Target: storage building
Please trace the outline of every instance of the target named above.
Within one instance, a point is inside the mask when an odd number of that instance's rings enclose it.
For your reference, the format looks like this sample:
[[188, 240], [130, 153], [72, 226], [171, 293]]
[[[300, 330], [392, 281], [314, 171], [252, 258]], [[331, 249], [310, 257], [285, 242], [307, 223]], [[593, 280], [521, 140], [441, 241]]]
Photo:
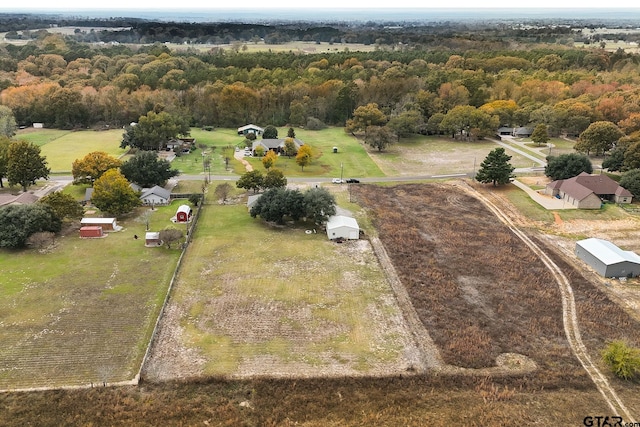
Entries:
[[634, 277], [640, 275], [640, 256], [630, 251], [625, 251], [608, 241], [595, 238], [590, 238], [576, 242], [575, 254], [603, 277]]
[[359, 227], [357, 222], [354, 218], [340, 215], [336, 215], [330, 217], [326, 225], [327, 237], [332, 240], [340, 238], [347, 239], [359, 239]]
[[160, 233], [158, 232], [146, 232], [145, 237], [145, 246], [148, 247], [157, 247], [162, 245], [162, 242], [160, 238]]
[[83, 238], [97, 238], [104, 237], [103, 230], [101, 226], [85, 226], [80, 228], [80, 237]]
[[181, 205], [178, 209], [176, 215], [176, 222], [183, 223], [189, 222], [191, 220], [192, 212], [191, 207], [187, 205]]
[[117, 229], [116, 218], [82, 218], [81, 222], [81, 226], [100, 226], [103, 231], [113, 231]]

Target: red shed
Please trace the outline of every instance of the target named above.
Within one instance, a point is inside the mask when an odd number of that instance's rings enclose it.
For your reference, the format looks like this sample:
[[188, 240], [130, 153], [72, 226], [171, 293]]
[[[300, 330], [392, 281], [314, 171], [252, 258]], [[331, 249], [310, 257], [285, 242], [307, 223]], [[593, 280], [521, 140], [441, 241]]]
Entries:
[[192, 211], [189, 205], [181, 205], [178, 209], [176, 215], [176, 221], [181, 223], [185, 223], [191, 221]]
[[104, 236], [102, 227], [100, 226], [85, 226], [80, 228], [80, 237], [83, 238], [99, 238]]

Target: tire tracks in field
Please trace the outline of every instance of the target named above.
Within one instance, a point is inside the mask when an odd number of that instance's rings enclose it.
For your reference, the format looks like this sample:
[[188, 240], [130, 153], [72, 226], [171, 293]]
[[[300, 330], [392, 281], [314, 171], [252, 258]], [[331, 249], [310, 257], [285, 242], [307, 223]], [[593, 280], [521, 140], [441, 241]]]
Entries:
[[616, 415], [623, 416], [626, 422], [633, 422], [634, 418], [608, 381], [592, 360], [581, 338], [574, 295], [569, 281], [557, 264], [531, 239], [515, 225], [511, 219], [486, 197], [465, 183], [458, 186], [472, 194], [479, 200], [520, 239], [534, 252], [550, 271], [558, 284], [562, 296], [563, 316], [563, 322], [566, 336], [572, 351], [594, 383], [610, 408]]

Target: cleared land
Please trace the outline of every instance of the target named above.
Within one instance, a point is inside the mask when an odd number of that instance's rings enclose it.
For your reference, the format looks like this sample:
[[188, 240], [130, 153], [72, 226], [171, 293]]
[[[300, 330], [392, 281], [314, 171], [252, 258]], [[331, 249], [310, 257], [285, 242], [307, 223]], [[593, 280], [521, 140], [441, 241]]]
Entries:
[[19, 131], [15, 138], [29, 141], [41, 146], [41, 154], [45, 156], [52, 173], [71, 173], [73, 161], [93, 151], [103, 151], [115, 157], [123, 155], [126, 150], [119, 148], [122, 137], [122, 129], [117, 129], [106, 131], [80, 131], [74, 132], [54, 130], [46, 130], [28, 129]]
[[[403, 139], [398, 144], [394, 144], [382, 153], [370, 149], [370, 157], [387, 176], [434, 175], [458, 173], [471, 173], [478, 170], [481, 163], [490, 151], [498, 147], [496, 143], [489, 141], [480, 141], [468, 142], [442, 137], [416, 137], [408, 139]], [[531, 160], [507, 149], [506, 153], [512, 156], [511, 162], [514, 167], [531, 167]]]
[[199, 220], [193, 243], [188, 248], [159, 336], [143, 374], [149, 381], [218, 375], [233, 377], [271, 376], [276, 377], [348, 376], [396, 374], [417, 368], [420, 362], [399, 308], [368, 242], [361, 240], [340, 245], [328, 241], [324, 232], [307, 234], [303, 228], [273, 227], [249, 216], [244, 205], [206, 205]]
[[[31, 250], [15, 252], [0, 249], [0, 268], [2, 275], [0, 282], [0, 390], [35, 387], [80, 385], [131, 380], [137, 373], [179, 255], [180, 251], [144, 247], [145, 223], [133, 216], [118, 223], [125, 228], [100, 239], [79, 239], [77, 226], [68, 230], [66, 236], [57, 238], [54, 245], [43, 251]], [[167, 227], [175, 210], [173, 206], [155, 210], [150, 218], [151, 230]], [[135, 241], [134, 233], [142, 238]]]

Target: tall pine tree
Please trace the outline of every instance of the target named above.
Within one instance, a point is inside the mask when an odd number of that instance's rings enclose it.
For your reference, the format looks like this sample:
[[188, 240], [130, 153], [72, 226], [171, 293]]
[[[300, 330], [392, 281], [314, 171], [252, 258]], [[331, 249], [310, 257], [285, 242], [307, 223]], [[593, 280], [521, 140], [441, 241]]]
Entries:
[[482, 163], [478, 172], [475, 177], [476, 180], [482, 183], [492, 183], [494, 186], [508, 183], [515, 176], [511, 173], [516, 169], [508, 162], [511, 160], [512, 156], [507, 155], [504, 148], [500, 147], [491, 151]]

